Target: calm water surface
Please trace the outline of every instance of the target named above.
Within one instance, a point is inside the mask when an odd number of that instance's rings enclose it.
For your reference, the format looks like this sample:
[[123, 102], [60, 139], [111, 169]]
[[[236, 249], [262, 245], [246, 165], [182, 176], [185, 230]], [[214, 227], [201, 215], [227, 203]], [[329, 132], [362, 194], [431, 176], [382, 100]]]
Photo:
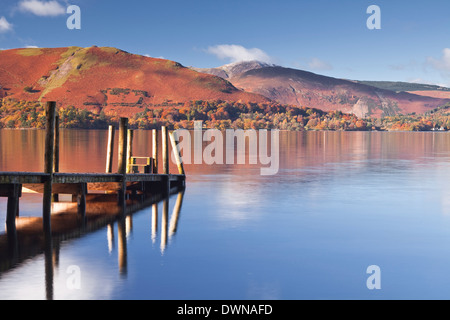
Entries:
[[[173, 231], [173, 213], [178, 194], [170, 197], [168, 227], [161, 223], [162, 205], [158, 205], [158, 225], [152, 229], [152, 208], [139, 211], [127, 220], [125, 271], [118, 241], [118, 224], [61, 242], [51, 278], [46, 273], [44, 254], [37, 254], [0, 273], [0, 299], [46, 299], [48, 286], [52, 287], [52, 299], [450, 299], [450, 143], [450, 133], [324, 132], [292, 133], [280, 132], [280, 169], [276, 176], [261, 176], [259, 165], [186, 165], [187, 183], [180, 212]], [[61, 172], [104, 172], [107, 131], [63, 131], [61, 135]], [[1, 130], [0, 135], [0, 171], [42, 171], [44, 135], [42, 131], [19, 131]], [[21, 198], [20, 213], [22, 217], [40, 217], [42, 196], [26, 194]], [[151, 133], [146, 131], [135, 132], [134, 154], [148, 156], [151, 145]], [[381, 290], [368, 290], [366, 268], [377, 264], [381, 270]], [[79, 290], [70, 287], [71, 266], [76, 266], [81, 273]], [[0, 197], [0, 220], [5, 221], [6, 199]], [[164, 228], [170, 228], [167, 237]]]

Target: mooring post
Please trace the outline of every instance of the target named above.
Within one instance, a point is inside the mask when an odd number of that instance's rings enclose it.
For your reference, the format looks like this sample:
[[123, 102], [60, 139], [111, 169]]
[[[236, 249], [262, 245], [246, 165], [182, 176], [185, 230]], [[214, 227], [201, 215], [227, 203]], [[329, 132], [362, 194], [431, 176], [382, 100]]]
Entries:
[[155, 129], [153, 129], [152, 132], [152, 152], [153, 164], [153, 168], [152, 170], [154, 174], [157, 174], [158, 172], [158, 131]]
[[120, 118], [119, 128], [119, 132], [118, 161], [118, 173], [121, 174], [125, 174], [127, 165], [126, 161], [127, 151], [127, 138], [128, 122], [128, 118]]
[[126, 177], [125, 177], [127, 170], [127, 140], [128, 122], [128, 118], [120, 118], [119, 129], [119, 146], [118, 152], [119, 156], [118, 173], [123, 175], [122, 181], [122, 185], [119, 191], [119, 206], [125, 206], [126, 200], [125, 202], [126, 190]]
[[47, 235], [51, 234], [51, 213], [52, 191], [53, 168], [55, 145], [54, 147], [55, 137], [55, 124], [56, 102], [47, 102], [45, 111], [47, 124], [46, 122], [45, 144], [44, 167], [44, 173], [50, 174], [48, 178], [44, 183], [43, 202], [43, 225], [45, 234]]
[[182, 160], [180, 153], [180, 151], [176, 142], [175, 132], [171, 132], [169, 135], [171, 142], [173, 152], [175, 156], [176, 163], [178, 168], [179, 174], [184, 175], [185, 173]]
[[108, 141], [107, 150], [106, 169], [106, 173], [112, 173], [113, 154], [114, 146], [115, 127], [111, 125], [110, 124], [108, 131]]
[[163, 125], [161, 129], [162, 135], [162, 154], [163, 170], [163, 174], [169, 174], [169, 161], [168, 142], [168, 132], [166, 127], [164, 126]]
[[[59, 172], [59, 164], [60, 150], [59, 146], [60, 142], [59, 123], [59, 116], [55, 114], [55, 122], [54, 147], [53, 172]], [[53, 201], [55, 202], [59, 201], [59, 195], [57, 194], [53, 194]]]
[[132, 165], [131, 160], [133, 153], [133, 130], [129, 129], [127, 131], [127, 158], [126, 156], [127, 167], [126, 171], [127, 173], [131, 173], [132, 171]]

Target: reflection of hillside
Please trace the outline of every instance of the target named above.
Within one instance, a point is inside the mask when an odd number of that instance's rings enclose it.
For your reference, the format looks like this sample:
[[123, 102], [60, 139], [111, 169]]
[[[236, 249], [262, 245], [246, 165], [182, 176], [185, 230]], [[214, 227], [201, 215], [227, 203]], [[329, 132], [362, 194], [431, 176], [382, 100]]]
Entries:
[[[450, 150], [450, 142], [445, 133], [417, 132], [290, 132], [281, 131], [279, 145], [280, 153], [280, 172], [284, 169], [299, 169], [322, 164], [349, 161], [357, 162], [367, 159], [376, 159], [385, 160], [399, 158], [420, 163], [425, 161], [423, 157], [436, 156], [437, 150]], [[106, 156], [107, 130], [61, 130], [61, 172], [104, 172], [104, 160]], [[42, 171], [43, 164], [41, 155], [44, 148], [44, 136], [43, 131], [35, 130], [0, 130], [0, 171]], [[255, 165], [249, 164], [248, 155], [248, 147], [246, 147], [246, 158], [245, 164], [225, 164], [221, 165], [189, 164], [187, 159], [183, 158], [186, 172], [188, 176], [202, 174], [219, 174], [237, 172], [242, 175], [259, 175], [260, 168], [265, 166], [259, 163]], [[136, 156], [149, 156], [152, 142], [151, 131], [139, 130], [135, 132], [133, 149]], [[191, 151], [192, 159], [195, 149], [192, 133]], [[171, 162], [171, 172], [176, 172], [176, 165]], [[117, 168], [117, 159], [114, 158], [113, 168]], [[226, 146], [224, 142], [223, 150], [224, 158], [226, 153]], [[207, 145], [211, 142], [203, 142], [203, 150]]]
[[[426, 157], [439, 156], [438, 152], [445, 150], [450, 151], [450, 141], [446, 133], [416, 132], [332, 132], [280, 132], [280, 174], [286, 174], [283, 169], [290, 172], [294, 169], [299, 175], [302, 169], [317, 167], [328, 164], [335, 164], [347, 162], [352, 163], [352, 168], [370, 165], [366, 160], [410, 160], [416, 164], [426, 163]], [[247, 160], [246, 165], [194, 165], [185, 164], [185, 169], [188, 175], [205, 174], [221, 174], [229, 172], [237, 172], [241, 175], [259, 175], [259, 169], [261, 165], [250, 165]], [[248, 159], [248, 148], [245, 158]]]

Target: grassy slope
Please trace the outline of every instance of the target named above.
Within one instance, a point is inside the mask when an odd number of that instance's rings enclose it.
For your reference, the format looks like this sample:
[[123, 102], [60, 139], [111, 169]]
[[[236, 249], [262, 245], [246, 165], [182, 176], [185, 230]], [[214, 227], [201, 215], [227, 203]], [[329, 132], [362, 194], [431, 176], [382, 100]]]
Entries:
[[[56, 48], [17, 49], [0, 51], [0, 85], [4, 88], [0, 89], [0, 96], [29, 101], [57, 101], [59, 106], [71, 105], [96, 111], [102, 109], [127, 116], [136, 112], [135, 108], [141, 108], [151, 104], [158, 104], [169, 101], [182, 103], [193, 100], [216, 100], [264, 102], [269, 100], [261, 96], [241, 91], [237, 89], [227, 81], [217, 77], [196, 72], [182, 66], [176, 62], [136, 55], [114, 48], [96, 46], [87, 48], [74, 47]], [[32, 90], [24, 90], [25, 86]]]

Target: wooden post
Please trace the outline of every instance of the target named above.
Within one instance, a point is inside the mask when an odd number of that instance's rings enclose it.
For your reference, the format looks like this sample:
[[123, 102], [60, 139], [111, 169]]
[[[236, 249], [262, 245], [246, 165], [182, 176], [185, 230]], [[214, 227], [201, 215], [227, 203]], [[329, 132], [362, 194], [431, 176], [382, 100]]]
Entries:
[[77, 196], [77, 211], [79, 215], [83, 218], [87, 217], [86, 216], [86, 201], [87, 187], [87, 183], [81, 183], [80, 186], [80, 190]]
[[121, 174], [125, 174], [126, 172], [127, 162], [126, 164], [127, 157], [126, 159], [127, 153], [127, 139], [128, 119], [126, 118], [120, 118], [119, 131], [118, 162], [119, 160], [118, 167], [118, 173]]
[[[59, 172], [59, 167], [60, 149], [59, 145], [60, 143], [59, 122], [59, 117], [56, 113], [55, 118], [55, 122], [54, 147], [53, 172]], [[59, 195], [57, 194], [52, 195], [54, 203], [59, 201]]]
[[59, 116], [57, 115], [55, 115], [55, 123], [54, 146], [54, 157], [53, 168], [53, 172], [59, 172], [60, 149], [60, 140], [59, 121]]
[[127, 164], [127, 168], [126, 172], [129, 173], [133, 172], [132, 171], [131, 159], [133, 154], [133, 147], [132, 149], [133, 143], [133, 130], [129, 129], [127, 131], [127, 155], [126, 160]]
[[175, 158], [179, 173], [179, 174], [184, 175], [185, 173], [181, 157], [180, 152], [177, 145], [175, 137], [174, 132], [171, 132], [169, 135], [171, 142], [172, 148]]
[[47, 102], [46, 107], [46, 125], [45, 144], [44, 167], [44, 173], [50, 174], [48, 180], [44, 182], [43, 203], [43, 223], [45, 234], [47, 235], [51, 234], [51, 213], [52, 191], [52, 181], [53, 169], [54, 155], [55, 147], [54, 149], [55, 135], [55, 122], [56, 106], [56, 102]]
[[115, 128], [115, 127], [111, 125], [109, 126], [108, 135], [107, 155], [106, 166], [106, 173], [112, 173], [112, 168], [114, 144]]
[[152, 148], [153, 168], [153, 173], [156, 174], [158, 173], [158, 131], [155, 129], [153, 129], [152, 132]]
[[7, 207], [6, 226], [8, 234], [9, 233], [15, 233], [16, 229], [16, 217], [18, 216], [19, 208], [19, 198], [21, 197], [22, 193], [22, 185], [20, 184], [12, 184], [11, 187], [10, 195], [8, 196]]
[[149, 161], [148, 161], [146, 166], [144, 168], [144, 173], [149, 174], [153, 173], [154, 165], [154, 160], [153, 158], [149, 158]]
[[169, 174], [169, 161], [168, 142], [168, 132], [166, 127], [164, 125], [162, 128], [162, 154], [163, 170], [163, 174]]
[[126, 181], [125, 176], [127, 169], [127, 141], [128, 119], [126, 118], [120, 118], [119, 129], [119, 148], [118, 152], [119, 156], [118, 173], [124, 175], [122, 181], [122, 185], [118, 193], [119, 199], [118, 198], [119, 206], [125, 208], [126, 200]]

